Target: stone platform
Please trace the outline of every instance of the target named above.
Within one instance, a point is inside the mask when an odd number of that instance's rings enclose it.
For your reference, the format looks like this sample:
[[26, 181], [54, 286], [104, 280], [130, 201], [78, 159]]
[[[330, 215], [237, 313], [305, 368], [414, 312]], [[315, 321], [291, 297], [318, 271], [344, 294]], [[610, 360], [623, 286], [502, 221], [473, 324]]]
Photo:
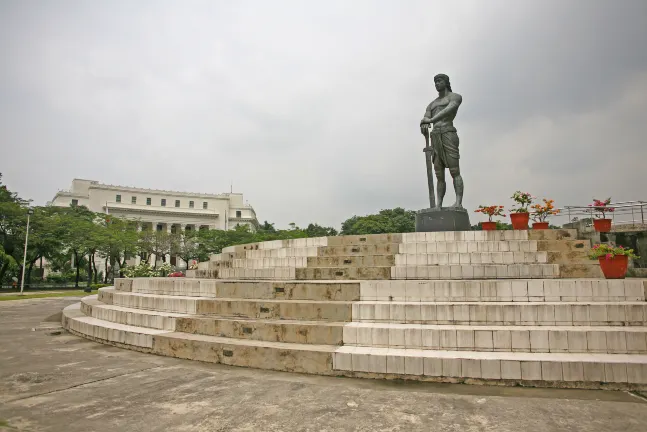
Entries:
[[574, 231], [552, 230], [548, 231], [444, 232], [312, 238], [232, 246], [205, 262], [187, 278], [142, 278], [117, 280], [114, 286], [63, 310], [63, 325], [74, 334], [109, 344], [162, 355], [241, 366], [317, 374], [457, 382], [559, 387], [647, 389], [647, 281], [641, 279], [601, 280], [598, 267], [584, 258], [591, 244], [574, 238]]
[[462, 231], [469, 231], [471, 228], [468, 211], [463, 208], [444, 208], [440, 209], [434, 208], [428, 208], [416, 212], [415, 219], [415, 232]]

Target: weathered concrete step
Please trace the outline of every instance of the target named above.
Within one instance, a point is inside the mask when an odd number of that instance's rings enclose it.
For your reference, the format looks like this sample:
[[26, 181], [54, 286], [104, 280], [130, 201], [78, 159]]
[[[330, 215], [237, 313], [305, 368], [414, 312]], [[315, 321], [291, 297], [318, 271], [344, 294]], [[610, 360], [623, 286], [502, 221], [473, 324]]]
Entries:
[[391, 279], [501, 279], [536, 278], [540, 279], [545, 278], [555, 278], [560, 277], [560, 267], [555, 264], [464, 264], [462, 265], [411, 266], [399, 266], [393, 267], [393, 271], [391, 275]]
[[341, 301], [322, 301], [271, 299], [264, 300], [233, 298], [211, 298], [170, 296], [143, 294], [113, 292], [112, 304], [129, 308], [198, 315], [214, 315], [222, 317], [240, 317], [266, 319], [289, 319], [335, 321], [351, 321], [351, 302]]
[[92, 339], [117, 344], [121, 344], [130, 346], [140, 350], [151, 350], [153, 343], [153, 336], [167, 333], [169, 331], [134, 326], [111, 322], [84, 315], [80, 309], [80, 302], [64, 308], [62, 316], [62, 323], [63, 327], [72, 332]]
[[282, 371], [328, 375], [332, 374], [332, 353], [340, 347], [329, 345], [303, 344], [261, 341], [192, 334], [178, 332], [161, 334], [154, 338], [152, 352], [159, 355], [230, 365]]
[[449, 265], [464, 264], [525, 264], [548, 263], [548, 252], [473, 252], [471, 253], [437, 253], [415, 254], [401, 254], [395, 255], [395, 266], [401, 266]]
[[[310, 246], [312, 247], [292, 248], [269, 249], [249, 250], [242, 253], [236, 253], [231, 259], [243, 258], [250, 259], [275, 258], [302, 257], [313, 257], [318, 256], [318, 250], [322, 249], [323, 247]], [[224, 256], [219, 260], [227, 260]]]
[[307, 268], [313, 268], [348, 267], [389, 267], [395, 265], [395, 256], [391, 254], [389, 255], [350, 256], [318, 257], [311, 257], [307, 258]]
[[364, 244], [356, 245], [334, 246], [318, 247], [318, 256], [323, 257], [352, 256], [388, 255], [395, 254], [399, 252], [400, 243], [386, 243], [382, 244]]
[[184, 314], [128, 308], [115, 305], [108, 305], [97, 300], [97, 296], [90, 296], [82, 299], [81, 304], [81, 312], [86, 315], [102, 320], [122, 324], [155, 329], [175, 331], [176, 327], [176, 319], [180, 317], [186, 317], [190, 315]]
[[542, 251], [550, 251], [563, 252], [580, 251], [584, 256], [592, 246], [590, 240], [535, 240], [537, 246], [537, 250]]
[[551, 229], [549, 230], [532, 230], [528, 231], [528, 238], [531, 240], [577, 240], [577, 229]]
[[328, 239], [337, 237], [317, 237], [315, 238], [304, 238], [284, 240], [277, 240], [254, 243], [224, 247], [222, 251], [223, 254], [244, 252], [254, 250], [266, 250], [275, 249], [294, 248], [313, 247], [328, 246]]
[[353, 303], [352, 312], [353, 321], [362, 322], [385, 322], [411, 324], [495, 325], [588, 326], [647, 326], [647, 302], [466, 302], [396, 302], [362, 301]]
[[398, 324], [386, 323], [353, 323], [345, 324], [343, 331], [343, 345], [376, 347], [453, 350], [519, 352], [545, 352], [562, 353], [566, 352], [595, 353], [647, 354], [647, 327], [595, 326], [485, 326], [451, 325]]
[[551, 251], [547, 252], [547, 262], [556, 264], [565, 265], [573, 264], [580, 265], [598, 265], [597, 261], [590, 260], [584, 252], [580, 250], [574, 251]]
[[302, 268], [296, 269], [294, 279], [301, 280], [378, 280], [391, 279], [392, 266], [375, 267], [344, 267], [312, 268]]
[[342, 345], [344, 322], [285, 320], [272, 320], [237, 318], [218, 318], [186, 317], [177, 319], [176, 331], [188, 333], [242, 339], [308, 344]]
[[425, 301], [447, 302], [452, 301], [475, 301], [496, 302], [501, 301], [530, 302], [574, 302], [578, 301], [593, 302], [634, 301], [645, 301], [647, 290], [647, 279], [608, 280], [602, 279], [540, 279], [494, 280], [405, 280], [361, 281], [360, 286], [361, 300], [396, 301], [418, 302]]
[[224, 298], [319, 300], [348, 301], [359, 300], [360, 281], [279, 281], [219, 280], [213, 280], [182, 278], [138, 278], [134, 279], [115, 279], [115, 291], [174, 296]]
[[186, 277], [191, 278], [192, 278], [214, 279], [219, 277], [219, 270], [200, 270], [195, 269], [191, 270], [186, 270]]
[[559, 264], [560, 273], [560, 277], [565, 278], [603, 278], [604, 276], [600, 268], [598, 263], [594, 261], [589, 261], [589, 264], [577, 263]]
[[555, 386], [561, 382], [572, 383], [577, 386], [584, 383], [615, 383], [644, 388], [647, 383], [647, 356], [630, 354], [540, 353], [454, 351], [448, 351], [342, 346], [334, 354], [333, 369], [341, 371], [351, 371], [361, 376], [365, 373], [376, 374], [386, 374], [406, 377], [411, 376], [441, 377], [478, 380], [511, 380], [532, 383], [541, 386]]
[[538, 242], [534, 240], [517, 240], [495, 241], [450, 241], [428, 242], [429, 241], [403, 243], [399, 245], [399, 253], [414, 254], [439, 253], [464, 253], [487, 252], [532, 252], [537, 251]]
[[293, 268], [296, 267], [306, 267], [308, 262], [308, 257], [289, 257], [287, 258], [271, 258], [249, 259], [235, 259], [230, 262], [211, 263], [220, 265], [220, 268], [238, 268], [261, 269], [266, 268], [289, 267]]

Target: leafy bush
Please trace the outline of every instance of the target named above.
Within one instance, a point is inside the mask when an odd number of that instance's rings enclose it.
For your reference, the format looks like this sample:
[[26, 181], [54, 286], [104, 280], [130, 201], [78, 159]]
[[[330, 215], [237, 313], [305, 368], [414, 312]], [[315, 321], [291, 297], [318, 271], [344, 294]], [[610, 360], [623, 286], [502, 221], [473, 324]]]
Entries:
[[616, 256], [626, 256], [629, 258], [636, 259], [640, 257], [635, 254], [633, 249], [625, 248], [622, 246], [615, 246], [607, 244], [595, 244], [588, 254], [590, 259], [597, 259], [601, 257], [605, 257], [608, 261]]

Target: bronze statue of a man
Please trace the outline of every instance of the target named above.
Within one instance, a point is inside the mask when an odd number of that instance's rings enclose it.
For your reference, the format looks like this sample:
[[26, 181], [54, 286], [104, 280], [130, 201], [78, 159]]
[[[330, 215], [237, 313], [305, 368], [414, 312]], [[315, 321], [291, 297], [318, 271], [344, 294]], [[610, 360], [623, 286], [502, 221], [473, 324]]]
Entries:
[[[453, 180], [456, 197], [456, 201], [451, 208], [462, 208], [462, 202], [464, 186], [459, 167], [459, 139], [453, 121], [462, 102], [462, 96], [452, 92], [449, 77], [444, 74], [439, 74], [434, 77], [435, 87], [439, 94], [438, 98], [433, 101], [428, 105], [424, 117], [420, 122], [421, 132], [426, 138], [431, 136], [431, 146], [427, 149], [430, 151], [437, 182], [437, 191], [438, 199], [435, 207], [440, 209], [446, 192], [445, 169], [448, 168]], [[433, 187], [430, 185], [430, 195], [433, 195]], [[430, 133], [429, 129], [430, 124], [434, 124]]]

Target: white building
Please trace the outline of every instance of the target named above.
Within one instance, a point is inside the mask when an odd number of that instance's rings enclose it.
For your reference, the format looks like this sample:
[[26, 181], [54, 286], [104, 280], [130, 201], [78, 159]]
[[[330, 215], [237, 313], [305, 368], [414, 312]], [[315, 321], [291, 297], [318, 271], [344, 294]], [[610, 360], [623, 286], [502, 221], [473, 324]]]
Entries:
[[170, 232], [176, 232], [180, 230], [215, 229], [227, 230], [233, 229], [238, 225], [248, 225], [253, 232], [259, 224], [253, 207], [244, 203], [242, 194], [238, 193], [208, 194], [171, 191], [108, 185], [91, 180], [74, 179], [70, 190], [59, 191], [50, 204], [56, 206], [84, 205], [91, 211], [112, 214], [116, 216], [139, 221], [142, 229], [166, 230]]

